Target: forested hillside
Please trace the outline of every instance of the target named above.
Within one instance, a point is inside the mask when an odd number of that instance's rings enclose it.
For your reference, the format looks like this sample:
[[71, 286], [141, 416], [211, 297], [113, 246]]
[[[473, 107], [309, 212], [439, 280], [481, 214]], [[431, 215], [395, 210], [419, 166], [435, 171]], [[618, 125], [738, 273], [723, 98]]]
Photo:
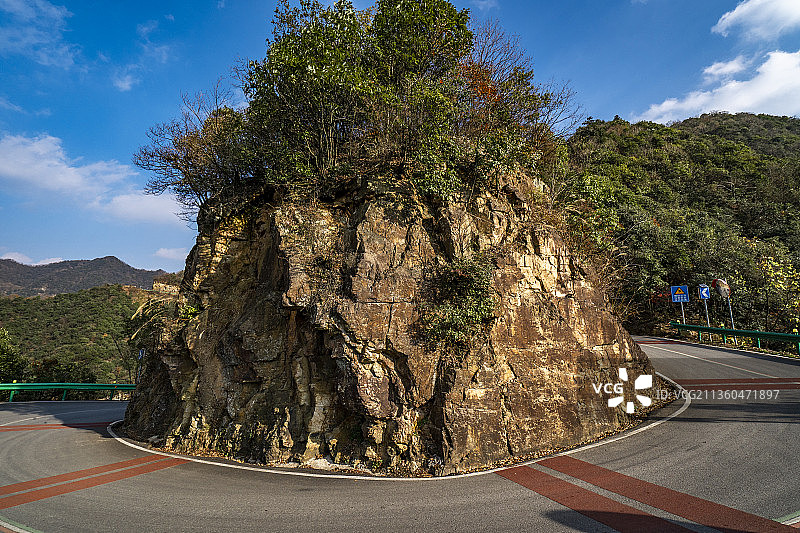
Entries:
[[35, 266], [21, 264], [9, 259], [0, 260], [0, 295], [9, 295], [30, 296], [68, 293], [108, 284], [130, 285], [146, 289], [152, 288], [153, 278], [166, 273], [162, 270], [152, 271], [134, 268], [113, 256], [108, 256], [91, 260], [73, 260]]
[[128, 342], [131, 332], [131, 318], [141, 302], [147, 299], [147, 292], [114, 285], [109, 285], [67, 294], [47, 298], [0, 297], [0, 329], [7, 330], [6, 345], [10, 345], [25, 363], [25, 368], [17, 368], [15, 376], [9, 369], [1, 378], [46, 382], [91, 382], [130, 381], [136, 363], [135, 356]]
[[[790, 332], [798, 326], [800, 248], [800, 119], [759, 115], [718, 113], [691, 119], [671, 127], [646, 122], [631, 124], [618, 118], [609, 122], [590, 120], [568, 141], [572, 169], [564, 199], [572, 208], [572, 229], [590, 235], [595, 256], [608, 258], [612, 264], [614, 292], [618, 309], [625, 311], [628, 324], [634, 331], [648, 332], [681, 315], [669, 298], [669, 285], [710, 283], [713, 278], [725, 278], [732, 284], [736, 327]], [[725, 320], [728, 311], [719, 297], [711, 300], [712, 321], [718, 326]], [[702, 305], [696, 298], [687, 308], [694, 321], [701, 321]]]
[[797, 158], [800, 153], [800, 120], [792, 117], [780, 117], [762, 114], [756, 115], [748, 113], [731, 114], [727, 113], [712, 113], [689, 119], [673, 125], [674, 128], [693, 133], [715, 135], [731, 141], [738, 142], [746, 145], [755, 151], [780, 158]]

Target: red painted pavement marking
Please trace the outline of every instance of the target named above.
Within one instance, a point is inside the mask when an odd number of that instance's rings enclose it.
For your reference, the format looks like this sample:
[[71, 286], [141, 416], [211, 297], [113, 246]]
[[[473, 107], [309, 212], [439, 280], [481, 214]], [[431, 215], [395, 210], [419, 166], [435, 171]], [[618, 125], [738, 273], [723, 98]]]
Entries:
[[21, 425], [0, 427], [0, 432], [24, 431], [33, 430], [56, 429], [72, 428], [79, 429], [102, 427], [106, 427], [112, 422], [97, 422], [95, 423], [58, 424]]
[[9, 529], [3, 528], [5, 527], [0, 526], [0, 532], [3, 533], [15, 533], [15, 532]]
[[761, 533], [789, 531], [793, 528], [765, 518], [653, 484], [622, 474], [567, 456], [559, 456], [542, 460], [536, 463], [618, 494], [706, 526], [730, 533], [752, 532]]
[[81, 480], [0, 498], [0, 509], [5, 509], [11, 507], [93, 487], [179, 465], [189, 462], [183, 459], [171, 458], [135, 467]]
[[0, 496], [31, 489], [77, 479], [89, 476], [160, 460], [163, 456], [153, 455], [136, 458], [110, 464], [52, 476], [12, 484], [0, 487]]
[[527, 466], [520, 466], [498, 471], [499, 475], [517, 483], [581, 514], [624, 533], [630, 532], [655, 531], [667, 533], [685, 533], [691, 530], [640, 510], [621, 503], [560, 479], [554, 476]]

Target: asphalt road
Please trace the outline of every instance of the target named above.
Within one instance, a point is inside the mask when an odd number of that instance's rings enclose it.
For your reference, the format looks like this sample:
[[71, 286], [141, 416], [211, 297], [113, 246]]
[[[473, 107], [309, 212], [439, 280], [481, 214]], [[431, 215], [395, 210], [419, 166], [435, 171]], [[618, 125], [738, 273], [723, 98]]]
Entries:
[[797, 531], [768, 519], [792, 522], [800, 507], [800, 361], [646, 338], [638, 339], [660, 373], [683, 383], [694, 399], [680, 399], [654, 414], [647, 425], [590, 447], [518, 467], [476, 475], [433, 480], [350, 479], [339, 477], [308, 477], [198, 463], [154, 454], [116, 441], [106, 429], [106, 423], [123, 418], [124, 402], [44, 402], [0, 404], [0, 532], [13, 531], [538, 531]]

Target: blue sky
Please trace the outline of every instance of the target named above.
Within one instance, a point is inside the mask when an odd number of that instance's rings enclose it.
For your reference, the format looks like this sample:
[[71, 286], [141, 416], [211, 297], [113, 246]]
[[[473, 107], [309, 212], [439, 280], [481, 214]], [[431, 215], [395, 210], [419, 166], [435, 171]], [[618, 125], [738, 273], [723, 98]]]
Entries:
[[[180, 270], [197, 233], [174, 215], [178, 208], [168, 196], [153, 197], [141, 193], [148, 176], [131, 164], [131, 155], [145, 142], [148, 128], [179, 115], [182, 95], [210, 89], [240, 59], [263, 58], [275, 1], [218, 0], [183, 2], [111, 2], [60, 0], [0, 0], [0, 256], [31, 264], [114, 255], [138, 268]], [[666, 123], [714, 110], [759, 112], [794, 116], [800, 114], [800, 0], [550, 0], [546, 1], [462, 0], [455, 5], [469, 8], [475, 18], [496, 18], [509, 33], [516, 33], [533, 58], [536, 78], [569, 82], [588, 116], [603, 119], [651, 120]], [[361, 9], [370, 3], [358, 0]]]

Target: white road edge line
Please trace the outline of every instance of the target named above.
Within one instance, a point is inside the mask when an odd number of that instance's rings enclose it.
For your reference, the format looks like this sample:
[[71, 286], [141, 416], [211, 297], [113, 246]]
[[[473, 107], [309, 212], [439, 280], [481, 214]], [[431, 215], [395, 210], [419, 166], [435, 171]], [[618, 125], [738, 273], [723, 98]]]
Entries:
[[[685, 400], [683, 405], [677, 410], [668, 416], [660, 420], [651, 423], [645, 426], [624, 433], [612, 438], [587, 445], [574, 449], [555, 454], [552, 456], [559, 456], [568, 455], [622, 440], [634, 435], [653, 428], [676, 417], [684, 412], [691, 405], [691, 395], [685, 393]], [[673, 380], [662, 374], [660, 372], [656, 372], [657, 375], [668, 381], [681, 390], [686, 392], [684, 388]], [[541, 459], [537, 459], [523, 464], [528, 465], [536, 462]]]
[[[650, 338], [668, 340], [678, 344], [700, 347], [701, 348], [719, 348], [732, 350], [757, 355], [766, 358], [776, 358], [785, 359], [797, 362], [800, 361], [800, 358], [772, 353], [750, 350], [743, 347], [735, 346], [722, 346], [711, 344], [706, 344], [680, 339], [673, 339], [654, 337], [647, 337]], [[647, 342], [644, 344], [652, 344]]]
[[793, 525], [800, 522], [800, 511], [798, 511], [776, 519], [774, 520], [785, 525]]
[[[523, 463], [470, 473], [447, 476], [418, 478], [368, 476], [333, 474], [326, 474], [309, 472], [278, 470], [215, 462], [196, 458], [189, 456], [151, 450], [128, 441], [118, 436], [111, 427], [124, 420], [117, 420], [106, 427], [109, 434], [117, 441], [127, 446], [147, 453], [182, 459], [197, 463], [229, 468], [275, 474], [314, 478], [341, 479], [364, 481], [451, 481], [467, 478], [491, 474], [517, 466], [529, 465], [545, 458], [541, 457]], [[673, 413], [663, 419], [652, 422], [642, 427], [625, 432], [618, 436], [555, 454], [551, 456], [558, 456], [571, 454], [619, 441], [655, 427], [683, 413], [691, 403], [691, 396], [687, 394], [683, 405]], [[657, 374], [680, 389], [685, 390], [673, 380], [658, 372]]]
[[772, 378], [779, 378], [779, 376], [770, 375], [750, 370], [720, 362], [716, 361], [709, 360], [698, 356], [695, 356], [676, 351], [653, 345], [649, 345], [649, 347], [681, 355], [687, 357], [700, 360], [705, 362], [719, 365], [731, 368], [750, 373], [762, 376]]
[[0, 527], [7, 529], [16, 533], [42, 533], [37, 530], [29, 528], [20, 524], [12, 523], [5, 521], [10, 519], [0, 516]]

